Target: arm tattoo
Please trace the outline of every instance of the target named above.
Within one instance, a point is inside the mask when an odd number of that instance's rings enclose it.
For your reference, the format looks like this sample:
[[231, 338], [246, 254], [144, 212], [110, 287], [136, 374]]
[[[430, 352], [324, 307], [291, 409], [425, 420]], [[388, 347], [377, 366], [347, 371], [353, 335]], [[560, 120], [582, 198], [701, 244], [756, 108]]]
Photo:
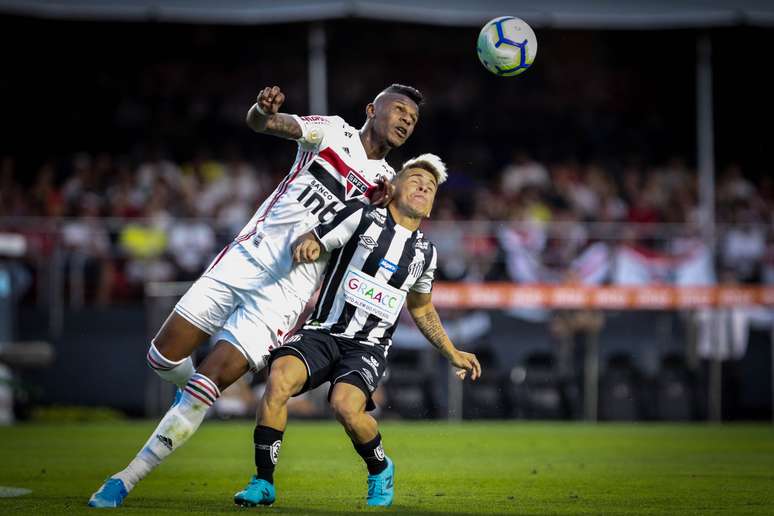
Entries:
[[301, 128], [296, 120], [289, 115], [281, 113], [267, 116], [265, 133], [289, 139], [299, 139], [302, 135]]
[[421, 332], [435, 348], [445, 355], [447, 355], [447, 349], [448, 337], [443, 327], [436, 310], [432, 310], [427, 313], [415, 319], [418, 328]]

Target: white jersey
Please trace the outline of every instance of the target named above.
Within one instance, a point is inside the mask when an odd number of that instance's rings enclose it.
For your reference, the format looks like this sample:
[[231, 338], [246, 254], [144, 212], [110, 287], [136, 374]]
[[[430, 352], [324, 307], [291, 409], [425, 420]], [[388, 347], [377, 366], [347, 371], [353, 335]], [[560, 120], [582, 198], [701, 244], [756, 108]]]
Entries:
[[374, 191], [379, 177], [392, 179], [395, 173], [385, 160], [371, 160], [367, 156], [358, 131], [338, 116], [314, 116], [298, 117], [294, 115], [302, 130], [296, 159], [289, 173], [270, 196], [266, 199], [236, 239], [262, 267], [285, 287], [302, 299], [308, 300], [318, 288], [327, 261], [322, 259], [310, 264], [293, 264], [290, 246], [302, 235], [322, 223], [329, 222], [350, 202], [367, 202]]

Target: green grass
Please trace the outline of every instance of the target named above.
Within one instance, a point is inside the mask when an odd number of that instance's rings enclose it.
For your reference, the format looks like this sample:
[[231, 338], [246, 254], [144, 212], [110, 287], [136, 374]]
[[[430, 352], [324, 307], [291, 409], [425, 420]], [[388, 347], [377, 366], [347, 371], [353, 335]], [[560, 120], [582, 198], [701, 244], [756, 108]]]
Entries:
[[[600, 425], [509, 422], [455, 424], [390, 422], [382, 425], [385, 448], [396, 464], [396, 497], [393, 509], [375, 511], [417, 514], [649, 514], [709, 515], [774, 514], [774, 429], [769, 425]], [[364, 507], [365, 469], [337, 424], [292, 422], [287, 431], [276, 475], [278, 500], [272, 508], [242, 509], [232, 506], [231, 495], [245, 484], [252, 470], [252, 424], [206, 422], [195, 437], [133, 491], [120, 512], [130, 514], [338, 514], [375, 512]], [[33, 489], [32, 493], [18, 498], [0, 498], [0, 514], [92, 513], [84, 503], [105, 477], [123, 467], [144, 441], [154, 425], [150, 422], [92, 424], [28, 425], [0, 429], [0, 485]]]

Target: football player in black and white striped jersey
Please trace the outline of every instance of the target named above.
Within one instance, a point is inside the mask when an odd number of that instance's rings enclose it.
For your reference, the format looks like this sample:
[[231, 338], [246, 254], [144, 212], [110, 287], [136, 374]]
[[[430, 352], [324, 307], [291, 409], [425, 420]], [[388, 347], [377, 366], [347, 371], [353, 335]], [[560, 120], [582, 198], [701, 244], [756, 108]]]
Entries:
[[330, 221], [301, 236], [293, 247], [294, 263], [309, 263], [324, 257], [328, 262], [316, 307], [303, 329], [285, 341], [284, 345], [272, 351], [270, 362], [271, 369], [265, 393], [259, 405], [259, 415], [255, 433], [256, 474], [245, 489], [234, 496], [236, 504], [252, 506], [275, 500], [273, 474], [287, 421], [286, 405], [289, 398], [331, 381], [328, 401], [369, 470], [367, 505], [391, 506], [394, 492], [394, 465], [384, 452], [376, 420], [367, 412], [375, 408], [371, 398], [386, 367], [386, 359], [400, 311], [405, 304], [421, 332], [458, 369], [461, 380], [468, 374], [475, 381], [481, 374], [481, 367], [475, 355], [457, 349], [448, 337], [431, 300], [431, 290], [438, 257], [435, 247], [419, 230], [420, 222], [430, 215], [438, 186], [446, 179], [445, 165], [436, 155], [424, 154], [405, 163], [397, 176], [395, 197], [386, 208], [362, 205], [346, 206]]

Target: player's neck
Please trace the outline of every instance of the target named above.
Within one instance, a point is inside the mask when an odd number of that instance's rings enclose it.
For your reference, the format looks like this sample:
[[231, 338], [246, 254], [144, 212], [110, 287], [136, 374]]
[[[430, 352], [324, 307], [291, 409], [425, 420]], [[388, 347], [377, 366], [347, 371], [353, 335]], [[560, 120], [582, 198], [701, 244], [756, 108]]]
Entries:
[[386, 156], [390, 149], [386, 142], [378, 142], [372, 129], [367, 123], [359, 130], [360, 139], [367, 156], [370, 159], [382, 159]]
[[419, 227], [422, 219], [404, 213], [398, 208], [397, 203], [393, 202], [388, 205], [388, 209], [396, 223], [411, 231], [416, 231]]

